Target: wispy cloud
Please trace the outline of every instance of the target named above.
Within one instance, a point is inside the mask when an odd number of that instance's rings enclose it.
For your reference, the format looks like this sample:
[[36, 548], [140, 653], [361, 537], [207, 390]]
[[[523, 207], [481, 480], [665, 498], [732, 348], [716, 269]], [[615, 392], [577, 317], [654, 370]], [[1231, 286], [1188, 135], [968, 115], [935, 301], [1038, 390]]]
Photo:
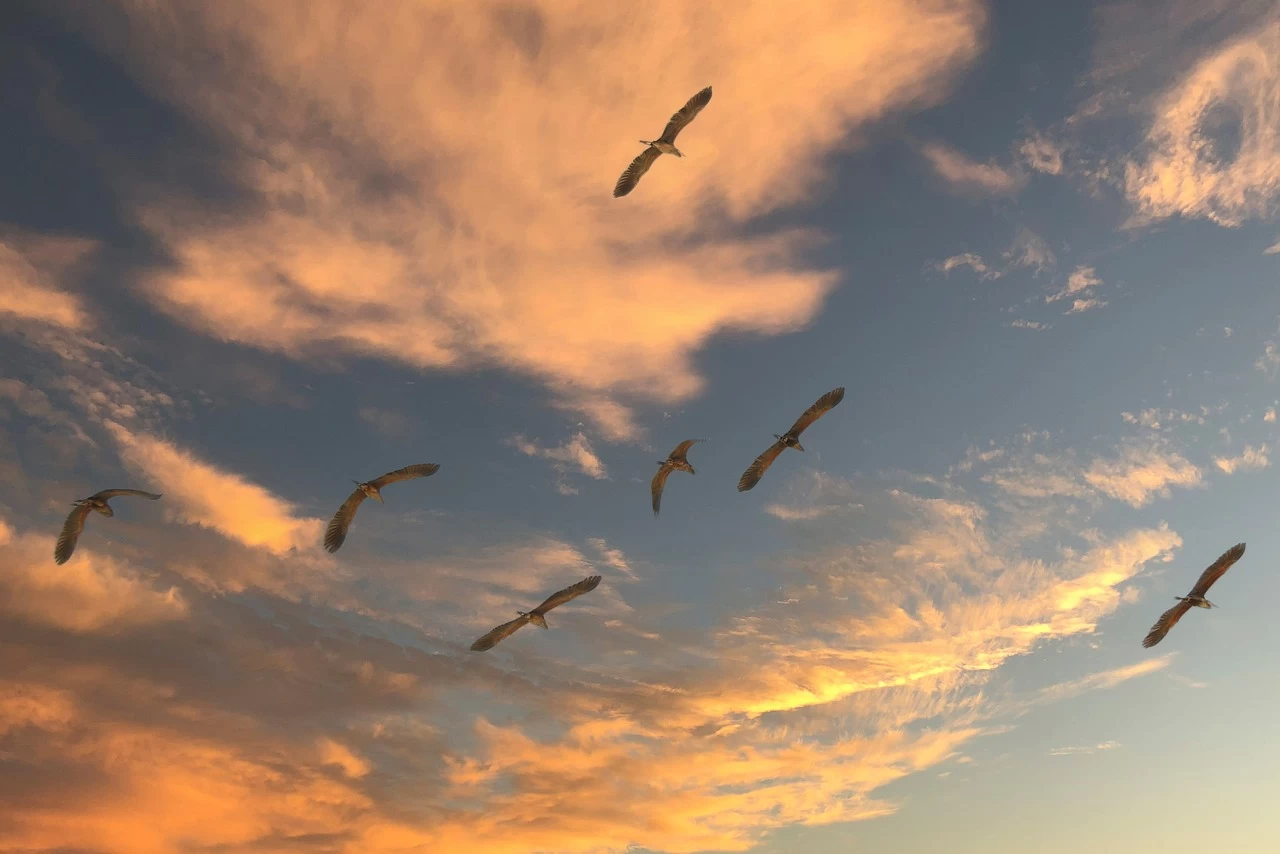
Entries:
[[955, 255], [933, 265], [936, 271], [948, 274], [953, 270], [963, 266], [967, 266], [982, 279], [989, 279], [998, 278], [1002, 275], [1001, 271], [992, 269], [986, 264], [981, 256], [974, 253], [965, 253]]
[[1077, 314], [1094, 309], [1106, 306], [1108, 302], [1092, 298], [1087, 299], [1075, 299], [1066, 314]]
[[1268, 445], [1264, 443], [1257, 448], [1247, 445], [1241, 453], [1233, 457], [1214, 457], [1214, 463], [1224, 473], [1229, 475], [1239, 471], [1261, 470], [1270, 466], [1269, 451]]
[[[558, 446], [544, 447], [519, 435], [508, 438], [508, 443], [525, 455], [551, 460], [559, 474], [563, 475], [570, 467], [593, 479], [604, 479], [608, 477], [607, 469], [595, 452], [590, 441], [580, 430], [566, 442]], [[557, 483], [560, 491], [567, 495], [577, 494], [578, 489], [560, 478]]]
[[1115, 741], [1106, 741], [1094, 745], [1061, 747], [1050, 750], [1049, 755], [1054, 756], [1059, 756], [1089, 754], [1116, 749], [1122, 746], [1120, 743]]
[[[738, 6], [733, 27], [717, 30], [715, 59], [696, 59], [707, 32], [697, 10], [671, 2], [638, 23], [604, 9], [541, 3], [523, 13], [497, 13], [482, 5], [442, 19], [426, 6], [349, 17], [341, 3], [316, 4], [304, 19], [272, 6], [230, 2], [162, 13], [141, 2], [112, 26], [84, 28], [152, 90], [229, 141], [227, 171], [247, 200], [237, 218], [223, 219], [193, 196], [138, 191], [130, 200], [139, 222], [167, 250], [167, 262], [143, 276], [139, 292], [159, 309], [200, 333], [305, 359], [317, 353], [375, 357], [417, 367], [455, 370], [479, 364], [500, 366], [542, 380], [557, 399], [582, 411], [606, 437], [630, 435], [632, 422], [619, 408], [628, 399], [680, 402], [703, 388], [694, 356], [713, 336], [731, 330], [776, 335], [804, 328], [838, 281], [836, 271], [813, 269], [805, 258], [817, 235], [792, 230], [735, 238], [733, 225], [805, 199], [826, 175], [826, 155], [858, 129], [891, 111], [935, 104], [980, 49], [986, 11], [977, 0], [907, 3], [871, 10], [835, 2], [816, 3], [788, 29], [789, 47], [767, 69], [758, 62], [759, 45], [776, 32], [773, 5], [760, 0]], [[687, 134], [688, 161], [660, 164], [625, 201], [609, 198], [613, 180], [635, 153], [637, 127], [659, 120], [713, 78], [718, 92], [755, 92], [751, 99], [715, 100]], [[858, 31], [858, 51], [825, 50], [831, 32]], [[630, 73], [642, 56], [646, 64], [683, 70], [663, 80]], [[706, 228], [704, 199], [717, 199], [727, 218]], [[237, 44], [238, 60], [223, 66], [200, 61]], [[761, 84], [780, 75], [806, 83], [791, 91]], [[578, 117], [546, 125], [547, 114]], [[775, 127], [767, 141], [750, 129]], [[562, 42], [574, 49], [539, 50]]]
[[1280, 21], [1271, 19], [1253, 30], [1233, 38], [1207, 53], [1155, 103], [1146, 137], [1146, 153], [1125, 165], [1124, 185], [1139, 222], [1176, 215], [1202, 217], [1226, 226], [1236, 226], [1248, 218], [1266, 216], [1273, 210], [1280, 188], [1280, 136], [1275, 131], [1275, 113], [1280, 107], [1280, 71], [1270, 59], [1280, 52]]
[[992, 162], [984, 163], [976, 162], [957, 150], [938, 142], [931, 142], [921, 146], [921, 152], [941, 178], [953, 189], [964, 192], [974, 192], [986, 195], [1015, 195], [1025, 183], [1025, 176], [1014, 170], [1000, 166]]
[[88, 324], [88, 317], [79, 299], [60, 286], [61, 278], [77, 269], [98, 246], [95, 242], [78, 238], [61, 238], [10, 231], [0, 232], [0, 278], [5, 284], [0, 290], [0, 316], [7, 314], [22, 320], [42, 322], [75, 330], [84, 329]]
[[1003, 253], [1003, 257], [1010, 268], [1033, 268], [1036, 274], [1052, 268], [1056, 263], [1056, 257], [1045, 240], [1033, 231], [1022, 227], [1017, 234], [1011, 246]]
[[1085, 291], [1103, 284], [1102, 280], [1097, 276], [1095, 267], [1082, 265], [1075, 268], [1068, 278], [1066, 285], [1059, 291], [1046, 297], [1046, 302], [1054, 302], [1068, 297], [1072, 297]]
[[1063, 157], [1064, 153], [1062, 145], [1045, 134], [1036, 132], [1024, 139], [1019, 146], [1018, 151], [1027, 165], [1032, 169], [1038, 172], [1050, 175], [1060, 175], [1063, 170]]
[[167, 441], [145, 434], [136, 434], [120, 424], [108, 421], [105, 426], [117, 445], [125, 463], [164, 495], [163, 506], [181, 521], [214, 530], [247, 546], [264, 548], [276, 554], [283, 554], [295, 549], [305, 550], [317, 547], [324, 523], [321, 519], [298, 517], [292, 504], [236, 474], [219, 469]]

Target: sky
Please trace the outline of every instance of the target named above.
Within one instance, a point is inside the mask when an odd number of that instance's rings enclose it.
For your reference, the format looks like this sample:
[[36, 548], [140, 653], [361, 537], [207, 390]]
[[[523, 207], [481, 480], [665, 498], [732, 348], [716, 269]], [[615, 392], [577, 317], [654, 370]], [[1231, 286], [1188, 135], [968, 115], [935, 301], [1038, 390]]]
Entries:
[[[0, 851], [90, 854], [483, 852], [487, 854], [953, 852], [1270, 852], [1276, 837], [1277, 576], [1276, 469], [1280, 383], [1280, 11], [1264, 0], [1122, 0], [1095, 4], [923, 0], [624, 4], [583, 0], [7, 3], [0, 9], [0, 795]], [[613, 199], [616, 177], [686, 99], [709, 84], [715, 97], [632, 193]], [[358, 480], [418, 462], [442, 466], [431, 478], [393, 485], [361, 509], [340, 552], [321, 549], [324, 526]], [[116, 498], [114, 518], [91, 517], [70, 562], [56, 566], [52, 548], [71, 501], [117, 486], [164, 493], [160, 501]], [[1141, 647], [1147, 629], [1218, 555], [1239, 541], [1248, 552], [1159, 646]], [[739, 474], [817, 398], [838, 385], [848, 392], [748, 493], [735, 491]], [[592, 573], [602, 584], [485, 653], [467, 649], [486, 630]], [[658, 460], [688, 437], [696, 474], [672, 473], [656, 519], [647, 490]]]

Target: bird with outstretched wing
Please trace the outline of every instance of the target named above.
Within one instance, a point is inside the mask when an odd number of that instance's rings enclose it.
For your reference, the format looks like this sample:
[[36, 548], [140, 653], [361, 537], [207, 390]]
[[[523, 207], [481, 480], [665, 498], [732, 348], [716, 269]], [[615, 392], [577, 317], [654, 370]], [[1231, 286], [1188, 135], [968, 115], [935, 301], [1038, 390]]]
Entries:
[[55, 562], [60, 565], [65, 563], [73, 554], [90, 512], [97, 512], [108, 517], [114, 516], [114, 512], [108, 503], [109, 499], [121, 496], [133, 496], [156, 500], [160, 499], [162, 495], [134, 489], [109, 489], [98, 492], [87, 498], [74, 502], [74, 508], [67, 517], [55, 545]]
[[806, 410], [787, 432], [780, 436], [775, 435], [776, 442], [757, 457], [740, 478], [737, 489], [741, 492], [752, 489], [760, 480], [779, 455], [788, 447], [803, 451], [799, 438], [802, 433], [817, 420], [841, 402], [845, 393], [844, 387], [839, 387], [825, 394]]
[[640, 140], [648, 147], [634, 159], [617, 181], [613, 193], [614, 197], [621, 197], [630, 193], [660, 155], [666, 153], [684, 157], [674, 144], [677, 136], [698, 114], [710, 102], [712, 95], [712, 86], [707, 86], [689, 99], [685, 105], [671, 117], [660, 137], [652, 141]]
[[657, 462], [659, 467], [651, 482], [651, 496], [654, 515], [658, 515], [663, 492], [666, 481], [671, 472], [678, 470], [696, 474], [695, 468], [687, 461], [687, 451], [695, 444], [704, 441], [704, 439], [690, 439], [682, 442], [671, 452], [666, 460]]
[[519, 618], [498, 626], [474, 642], [469, 648], [473, 651], [486, 651], [530, 622], [543, 628], [548, 628], [545, 618], [546, 613], [554, 608], [595, 589], [601, 581], [601, 575], [592, 575], [553, 594], [533, 610], [528, 612], [518, 612]]
[[1180, 602], [1161, 615], [1145, 637], [1142, 644], [1145, 649], [1157, 645], [1177, 623], [1192, 607], [1211, 608], [1216, 607], [1204, 597], [1210, 587], [1235, 563], [1243, 556], [1246, 547], [1244, 543], [1239, 543], [1222, 554], [1215, 562], [1205, 569], [1187, 597], [1175, 597]]
[[324, 548], [330, 552], [336, 552], [344, 542], [351, 524], [361, 503], [367, 498], [372, 498], [380, 503], [384, 503], [381, 494], [381, 489], [392, 483], [431, 476], [441, 468], [438, 464], [415, 464], [393, 471], [367, 482], [356, 482], [358, 486], [340, 507], [327, 527], [324, 537]]

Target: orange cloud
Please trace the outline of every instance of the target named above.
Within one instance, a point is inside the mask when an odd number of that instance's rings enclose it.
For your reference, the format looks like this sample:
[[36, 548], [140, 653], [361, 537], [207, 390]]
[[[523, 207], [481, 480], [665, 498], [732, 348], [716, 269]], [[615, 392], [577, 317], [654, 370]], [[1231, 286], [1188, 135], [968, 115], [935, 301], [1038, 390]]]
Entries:
[[127, 465], [164, 494], [164, 507], [182, 521], [214, 530], [247, 546], [264, 548], [276, 554], [284, 554], [292, 549], [307, 550], [317, 546], [324, 521], [313, 518], [299, 518], [290, 503], [233, 473], [222, 471], [168, 442], [145, 434], [136, 434], [118, 423], [107, 421], [105, 426], [118, 445], [121, 456]]
[[934, 142], [923, 145], [920, 151], [940, 177], [953, 189], [989, 195], [1016, 195], [1025, 183], [1025, 176], [1016, 170], [1003, 168], [993, 163], [980, 163], [972, 160], [962, 153], [946, 145]]
[[[795, 232], [735, 237], [739, 224], [806, 198], [824, 177], [823, 159], [863, 127], [889, 114], [936, 103], [979, 50], [986, 12], [978, 0], [807, 3], [782, 13], [768, 0], [740, 3], [732, 16], [710, 18], [684, 2], [660, 0], [642, 16], [622, 16], [596, 3], [543, 0], [516, 10], [493, 2], [391, 4], [351, 17], [340, 3], [313, 4], [302, 18], [283, 7], [228, 3], [158, 13], [150, 3], [130, 3], [127, 40], [111, 43], [107, 27], [93, 28], [153, 88], [210, 126], [244, 156], [231, 170], [252, 201], [232, 219], [203, 210], [197, 201], [149, 191], [135, 198], [140, 223], [166, 246], [174, 262], [144, 278], [143, 292], [162, 310], [206, 334], [300, 357], [337, 350], [433, 369], [494, 363], [543, 379], [563, 405], [579, 411], [612, 437], [637, 436], [623, 397], [679, 402], [702, 388], [692, 357], [712, 336], [729, 331], [776, 334], [797, 330], [813, 319], [837, 279], [833, 271], [809, 269], [802, 256], [816, 236]], [[612, 200], [611, 186], [638, 148], [685, 98], [711, 82], [716, 98], [683, 138], [687, 159], [660, 162], [631, 197]], [[237, 62], [210, 66], [195, 57], [237, 44]], [[663, 75], [636, 73], [638, 68], [666, 68]]]
[[130, 565], [95, 552], [92, 546], [82, 543], [68, 563], [58, 566], [51, 559], [55, 535], [17, 534], [0, 519], [0, 564], [6, 568], [0, 575], [0, 609], [11, 619], [21, 619], [80, 633], [86, 633], [180, 619], [188, 614], [188, 603], [176, 588], [155, 589]]
[[10, 230], [0, 234], [0, 278], [5, 284], [0, 290], [0, 314], [11, 314], [23, 320], [36, 321], [76, 330], [88, 326], [88, 318], [78, 299], [59, 287], [59, 280], [76, 269], [97, 246], [95, 242], [85, 239], [31, 235]]

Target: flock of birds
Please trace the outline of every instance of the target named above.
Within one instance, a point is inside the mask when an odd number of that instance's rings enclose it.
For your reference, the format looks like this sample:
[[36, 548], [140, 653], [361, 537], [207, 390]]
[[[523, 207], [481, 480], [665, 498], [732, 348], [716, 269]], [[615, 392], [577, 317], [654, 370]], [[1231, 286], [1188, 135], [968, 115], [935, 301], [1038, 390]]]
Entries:
[[[712, 86], [699, 91], [670, 119], [660, 137], [651, 141], [639, 141], [648, 147], [634, 159], [615, 184], [614, 198], [629, 194], [661, 154], [684, 155], [674, 144], [677, 136], [712, 99]], [[323, 545], [332, 554], [343, 545], [360, 506], [368, 498], [383, 504], [381, 490], [392, 483], [431, 476], [439, 470], [439, 464], [413, 464], [365, 482], [356, 482], [356, 490], [342, 503], [325, 530]], [[798, 418], [786, 433], [774, 436], [776, 441], [753, 461], [740, 478], [737, 488], [740, 493], [752, 489], [786, 448], [804, 451], [799, 438], [804, 431], [843, 400], [846, 389], [839, 387], [823, 395]], [[1159, 618], [1142, 642], [1147, 649], [1159, 643], [1191, 607], [1215, 608], [1205, 596], [1210, 587], [1245, 553], [1244, 542], [1229, 549], [1202, 573], [1192, 590]], [[109, 499], [129, 495], [158, 501], [163, 495], [132, 489], [107, 489], [75, 502], [55, 545], [55, 563], [62, 565], [71, 557], [91, 511], [110, 517], [114, 515]], [[470, 645], [472, 651], [487, 651], [528, 623], [547, 629], [547, 612], [597, 588], [602, 578], [593, 575], [554, 593], [531, 611], [517, 611], [518, 618], [497, 626]], [[689, 449], [704, 439], [688, 439], [677, 445], [659, 466], [650, 486], [653, 513], [658, 516], [666, 481], [674, 470], [697, 474], [687, 458]]]

